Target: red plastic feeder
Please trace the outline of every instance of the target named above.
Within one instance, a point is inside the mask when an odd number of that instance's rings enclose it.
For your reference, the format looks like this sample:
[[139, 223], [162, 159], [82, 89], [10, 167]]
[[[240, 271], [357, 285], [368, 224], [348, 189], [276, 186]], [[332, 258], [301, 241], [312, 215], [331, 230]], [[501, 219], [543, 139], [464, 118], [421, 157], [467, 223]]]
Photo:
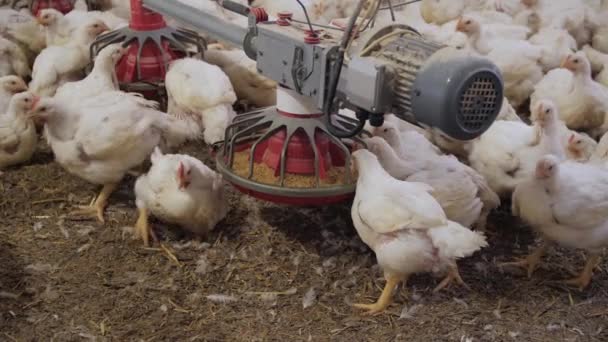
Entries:
[[32, 0], [30, 6], [30, 10], [33, 15], [37, 16], [40, 11], [48, 8], [52, 8], [57, 10], [64, 14], [66, 14], [73, 9], [73, 5], [72, 1], [68, 0]]
[[[354, 194], [355, 176], [349, 173], [350, 149], [326, 130], [322, 114], [311, 112], [318, 112], [309, 99], [287, 89], [279, 88], [277, 95], [277, 108], [272, 107], [255, 112], [239, 115], [228, 128], [223, 151], [217, 154], [217, 167], [237, 189], [254, 197], [277, 203], [308, 206], [324, 205], [341, 202], [350, 199]], [[249, 167], [249, 175], [237, 174], [232, 170], [234, 153], [248, 151], [250, 161], [252, 157], [254, 165], [263, 164], [274, 171], [274, 176], [279, 178], [279, 184], [266, 184], [253, 179], [253, 169]], [[318, 176], [313, 187], [290, 187], [281, 181], [281, 169], [284, 175]], [[334, 167], [344, 167], [344, 184], [320, 184], [320, 181], [328, 178], [328, 171]]]
[[122, 43], [128, 50], [116, 66], [116, 72], [119, 83], [124, 90], [138, 92], [150, 99], [160, 101], [163, 106], [167, 103], [163, 82], [170, 63], [175, 60], [191, 55], [184, 47], [194, 44], [201, 57], [206, 45], [204, 40], [194, 31], [168, 27], [162, 15], [144, 7], [141, 0], [130, 0], [131, 10], [131, 20], [128, 27], [110, 32], [99, 37], [92, 45], [93, 56], [106, 46], [115, 43]]

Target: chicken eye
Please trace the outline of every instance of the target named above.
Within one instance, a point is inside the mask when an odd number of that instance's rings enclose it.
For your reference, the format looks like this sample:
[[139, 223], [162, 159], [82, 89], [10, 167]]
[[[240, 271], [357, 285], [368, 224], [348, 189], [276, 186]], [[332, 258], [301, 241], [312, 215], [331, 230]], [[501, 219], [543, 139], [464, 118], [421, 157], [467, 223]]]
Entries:
[[465, 23], [466, 25], [470, 25], [471, 24], [471, 20], [467, 20]]
[[546, 109], [545, 112], [547, 114], [551, 113], [550, 112], [550, 109]]
[[25, 98], [24, 101], [25, 103], [29, 103], [30, 101], [30, 99], [29, 98]]
[[573, 62], [573, 63], [578, 64], [579, 62], [579, 60], [578, 59], [574, 59]]
[[388, 128], [386, 128], [382, 130], [384, 131], [382, 132], [387, 133], [388, 132]]
[[11, 81], [10, 84], [12, 85], [16, 85], [16, 82], [15, 81]]
[[48, 109], [45, 107], [40, 107], [39, 110], [40, 112], [44, 112]]
[[578, 145], [582, 144], [583, 141], [581, 140], [577, 140], [579, 141], [576, 141], [577, 146]]
[[98, 24], [94, 24], [93, 27], [95, 28], [99, 28], [99, 25]]

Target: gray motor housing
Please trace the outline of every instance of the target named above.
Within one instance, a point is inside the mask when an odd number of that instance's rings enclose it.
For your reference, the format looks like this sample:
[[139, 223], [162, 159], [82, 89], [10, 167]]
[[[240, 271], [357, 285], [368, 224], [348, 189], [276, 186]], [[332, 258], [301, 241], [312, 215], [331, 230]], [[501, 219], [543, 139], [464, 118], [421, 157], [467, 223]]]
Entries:
[[465, 50], [444, 46], [427, 40], [413, 29], [405, 25], [390, 25], [372, 34], [370, 40], [377, 40], [384, 36], [389, 36], [396, 30], [403, 32], [388, 41], [379, 48], [373, 50], [368, 56], [381, 60], [391, 66], [393, 76], [391, 110], [399, 118], [417, 124], [436, 128], [452, 138], [459, 140], [470, 140], [476, 138], [488, 129], [499, 114], [503, 100], [503, 80], [499, 69], [488, 59]]
[[478, 136], [487, 130], [498, 116], [503, 100], [503, 86], [501, 74], [496, 66], [487, 59], [469, 56], [454, 56], [446, 58], [436, 57], [444, 50], [440, 50], [421, 68], [414, 82], [411, 92], [412, 108], [416, 121], [427, 126], [435, 127], [454, 139], [463, 140], [469, 140]]

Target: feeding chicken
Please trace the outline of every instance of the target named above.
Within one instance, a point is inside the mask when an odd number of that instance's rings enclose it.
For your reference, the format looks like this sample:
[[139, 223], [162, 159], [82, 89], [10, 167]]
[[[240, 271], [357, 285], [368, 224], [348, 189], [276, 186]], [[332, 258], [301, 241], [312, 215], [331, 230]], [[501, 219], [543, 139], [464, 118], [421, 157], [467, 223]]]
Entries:
[[356, 307], [364, 309], [373, 314], [385, 310], [392, 301], [392, 291], [401, 282], [406, 283], [411, 274], [423, 272], [447, 272], [447, 277], [434, 289], [438, 291], [453, 281], [464, 285], [455, 260], [472, 255], [476, 251], [487, 245], [484, 235], [470, 230], [453, 221], [449, 221], [440, 205], [429, 193], [434, 189], [423, 183], [400, 181], [390, 176], [382, 167], [376, 156], [368, 150], [360, 149], [352, 154], [354, 165], [359, 174], [356, 193], [351, 212], [353, 223], [361, 239], [375, 252], [379, 265], [383, 269], [386, 283], [379, 299], [373, 304], [355, 304]]
[[27, 84], [21, 78], [17, 76], [12, 75], [10, 76], [6, 76], [0, 77], [0, 116], [6, 113], [7, 108], [8, 109], [11, 98], [16, 94], [28, 90]]
[[202, 135], [206, 144], [213, 144], [224, 139], [225, 130], [236, 115], [232, 107], [237, 98], [229, 78], [220, 68], [202, 61], [190, 58], [186, 58], [177, 61], [172, 64], [165, 78], [165, 82], [168, 96], [168, 113], [187, 122], [192, 134], [187, 138], [192, 139], [198, 139]]
[[[537, 162], [534, 177], [520, 184], [513, 194], [512, 206], [513, 214], [520, 217], [542, 235], [544, 240], [554, 242], [566, 247], [586, 250], [589, 254], [584, 268], [579, 276], [565, 281], [566, 284], [582, 289], [588, 286], [591, 280], [593, 270], [599, 261], [601, 250], [608, 245], [608, 170], [594, 165], [567, 161], [563, 162], [555, 155], [546, 155]], [[526, 268], [529, 277], [533, 273], [548, 246], [545, 242], [526, 258], [507, 264]]]
[[42, 96], [53, 96], [60, 85], [66, 82], [78, 80], [90, 59], [90, 53], [89, 46], [97, 36], [109, 28], [100, 20], [92, 20], [87, 24], [80, 27], [74, 31], [73, 38], [70, 42], [62, 46], [51, 46], [46, 48], [39, 54], [34, 63], [32, 75], [32, 80], [29, 86], [31, 91], [36, 94]]
[[[109, 91], [119, 90], [119, 85], [115, 70], [115, 65], [122, 57], [127, 50], [119, 44], [111, 44], [102, 49], [95, 58], [93, 68], [89, 74], [83, 79], [78, 81], [65, 83], [59, 86], [55, 94], [55, 98], [69, 102], [71, 101], [76, 102], [81, 101], [82, 98], [87, 98]], [[78, 93], [78, 97], [73, 95]]]
[[46, 137], [55, 155], [55, 160], [69, 172], [92, 183], [103, 185], [103, 189], [91, 205], [82, 208], [75, 213], [79, 214], [92, 215], [104, 223], [103, 213], [110, 195], [127, 172], [141, 164], [151, 153], [155, 147], [162, 143], [170, 144], [170, 140], [182, 138], [184, 127], [171, 116], [153, 109], [149, 101], [137, 96], [117, 91], [110, 91], [88, 99], [84, 99], [77, 105], [67, 104], [62, 101], [50, 98], [43, 98], [32, 108], [33, 116], [45, 122]]
[[563, 69], [555, 69], [551, 71], [535, 86], [535, 90], [531, 97], [531, 106], [534, 106], [539, 99], [551, 99], [557, 106], [561, 118], [569, 128], [589, 131], [598, 136], [604, 133], [607, 129], [603, 127], [608, 107], [608, 91], [603, 86], [592, 79], [591, 72], [591, 65], [584, 52], [580, 51], [566, 57], [562, 64]]
[[156, 147], [151, 156], [152, 165], [148, 173], [139, 177], [135, 184], [136, 203], [139, 213], [139, 217], [136, 224], [137, 235], [143, 240], [145, 245], [149, 245], [149, 237], [153, 233], [148, 222], [148, 215], [153, 215], [169, 223], [177, 224], [195, 234], [203, 237], [215, 228], [216, 224], [225, 217], [229, 209], [224, 193], [223, 179], [221, 175], [212, 170], [199, 160], [190, 156], [181, 154], [164, 154]]
[[5, 115], [0, 116], [0, 176], [5, 167], [22, 163], [29, 160], [35, 151], [37, 141], [37, 137], [35, 125], [31, 117], [29, 117], [29, 111], [37, 100], [35, 96], [28, 92], [23, 92], [15, 95], [11, 98], [8, 110]]

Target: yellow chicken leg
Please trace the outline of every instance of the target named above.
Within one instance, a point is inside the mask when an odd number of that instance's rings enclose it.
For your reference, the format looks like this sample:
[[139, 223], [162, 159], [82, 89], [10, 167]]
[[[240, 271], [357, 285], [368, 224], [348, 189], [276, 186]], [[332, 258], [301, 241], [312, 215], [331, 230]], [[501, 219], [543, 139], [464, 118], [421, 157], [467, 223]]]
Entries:
[[136, 222], [135, 227], [135, 232], [136, 236], [137, 236], [143, 240], [145, 247], [149, 246], [149, 242], [150, 232], [151, 232], [148, 220], [148, 212], [146, 208], [138, 208], [139, 216]]
[[569, 286], [578, 287], [581, 291], [588, 286], [591, 280], [592, 276], [593, 270], [597, 265], [600, 259], [600, 255], [596, 253], [592, 253], [588, 258], [583, 270], [578, 277], [567, 280], [563, 282]]
[[499, 267], [510, 266], [525, 268], [527, 271], [527, 277], [530, 278], [540, 262], [541, 259], [547, 248], [547, 244], [543, 242], [535, 251], [524, 258], [519, 258], [512, 262], [508, 262], [499, 264]]
[[[383, 311], [391, 304], [392, 300], [392, 293], [394, 289], [402, 279], [402, 276], [392, 275], [386, 275], [386, 283], [381, 295], [376, 303], [370, 304], [354, 304], [355, 307], [362, 309], [367, 310], [366, 314], [372, 315], [377, 314]], [[404, 285], [407, 279], [403, 279]]]
[[464, 282], [459, 273], [459, 272], [458, 268], [456, 264], [452, 265], [451, 265], [447, 275], [435, 288], [432, 292], [437, 292], [443, 289], [449, 285], [454, 281], [460, 285], [468, 289], [469, 289], [469, 286]]
[[70, 214], [74, 215], [78, 215], [91, 216], [97, 218], [100, 223], [105, 223], [104, 214], [105, 209], [109, 198], [112, 193], [116, 188], [119, 184], [105, 184], [102, 189], [98, 196], [87, 206], [81, 206]]

